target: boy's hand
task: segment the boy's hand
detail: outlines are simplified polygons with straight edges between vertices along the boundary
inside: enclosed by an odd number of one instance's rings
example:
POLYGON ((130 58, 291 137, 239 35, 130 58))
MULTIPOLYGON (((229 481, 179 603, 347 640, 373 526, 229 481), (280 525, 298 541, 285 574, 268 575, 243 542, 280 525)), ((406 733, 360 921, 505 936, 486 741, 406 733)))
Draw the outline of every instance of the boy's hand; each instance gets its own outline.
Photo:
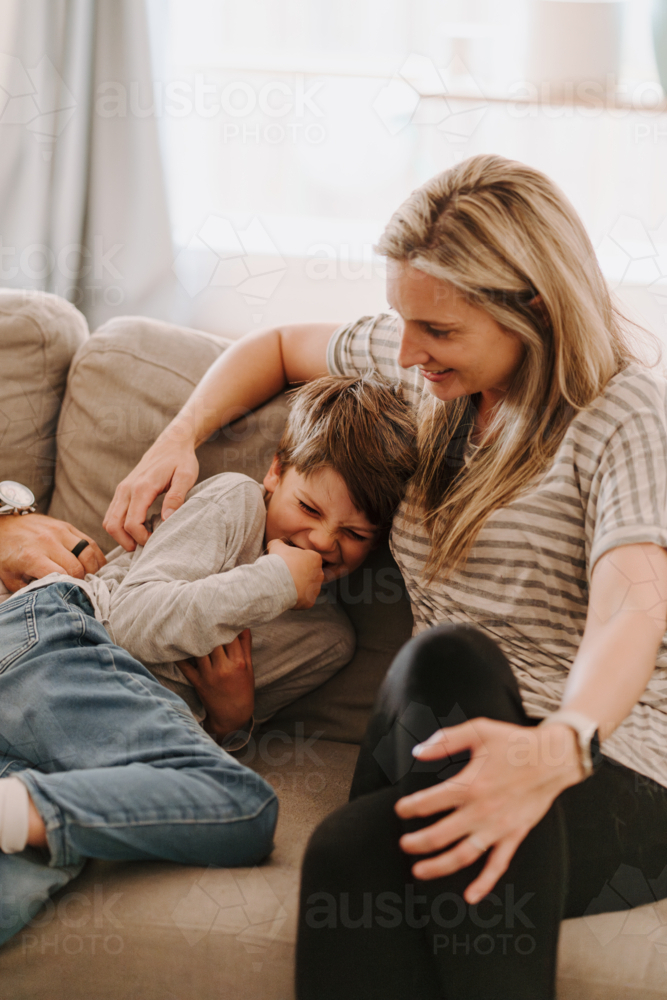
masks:
POLYGON ((297 592, 297 601, 293 609, 306 609, 313 606, 320 592, 324 579, 321 556, 313 550, 308 550, 286 544, 280 540, 276 539, 268 543, 267 549, 268 553, 280 556, 287 565, 294 582, 297 592))
POLYGON ((228 645, 215 647, 209 655, 176 662, 178 666, 195 689, 207 712, 204 729, 212 735, 223 737, 244 727, 252 716, 254 708, 254 675, 251 657, 251 634, 249 629, 245 629, 228 645))

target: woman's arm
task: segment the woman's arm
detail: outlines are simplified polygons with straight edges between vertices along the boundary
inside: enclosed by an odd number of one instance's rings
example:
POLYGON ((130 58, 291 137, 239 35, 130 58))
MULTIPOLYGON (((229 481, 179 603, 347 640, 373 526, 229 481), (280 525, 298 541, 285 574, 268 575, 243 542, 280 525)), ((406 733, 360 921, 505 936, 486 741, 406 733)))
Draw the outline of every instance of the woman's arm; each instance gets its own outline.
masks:
POLYGON ((601 740, 606 739, 630 712, 645 689, 655 667, 656 655, 665 632, 667 616, 667 550, 653 544, 641 543, 613 549, 599 559, 593 571, 585 632, 566 685, 562 707, 580 712, 597 722, 601 740))
MULTIPOLYGON (((453 728, 438 730, 416 753, 419 759, 433 760, 469 749, 472 759, 456 777, 398 801, 395 809, 401 818, 422 817, 452 809, 446 818, 400 839, 406 853, 425 854, 444 849, 444 853, 416 863, 412 873, 423 879, 437 878, 468 866, 480 856, 479 844, 490 850, 483 872, 466 888, 466 900, 473 904, 487 894, 506 870, 519 844, 549 809, 556 797, 566 788, 583 779, 573 731, 563 724, 529 728, 478 718, 453 728)), ((656 655, 667 623, 667 552, 658 545, 643 543, 619 547, 601 556, 593 570, 585 632, 570 673, 563 700, 563 707, 581 712, 598 722, 601 739, 607 738, 634 707, 655 668, 656 655)))
POLYGON ((188 491, 196 482, 198 471, 195 449, 216 430, 273 397, 289 383, 306 382, 326 373, 326 351, 331 335, 340 323, 308 323, 288 325, 246 335, 231 345, 209 369, 180 412, 160 435, 135 468, 118 486, 104 519, 104 527, 115 540, 131 552, 138 544, 145 544, 149 536, 144 524, 148 508, 159 494, 168 489, 161 511, 165 519, 182 505, 188 491))

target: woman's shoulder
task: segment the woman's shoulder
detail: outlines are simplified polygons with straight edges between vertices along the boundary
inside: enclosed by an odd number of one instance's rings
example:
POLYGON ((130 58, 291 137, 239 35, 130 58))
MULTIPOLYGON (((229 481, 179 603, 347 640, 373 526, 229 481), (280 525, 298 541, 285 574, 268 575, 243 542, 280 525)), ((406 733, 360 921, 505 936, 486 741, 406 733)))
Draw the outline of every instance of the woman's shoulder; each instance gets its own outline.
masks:
POLYGON ((632 397, 647 403, 655 402, 660 404, 664 402, 667 391, 667 379, 664 372, 656 368, 645 366, 639 363, 632 363, 612 377, 602 395, 615 401, 616 397, 625 398, 626 393, 632 397))
POLYGON ((328 344, 328 361, 329 369, 332 374, 348 375, 352 366, 358 366, 361 360, 377 354, 384 357, 385 363, 394 365, 400 342, 400 333, 398 317, 396 313, 389 311, 360 317, 339 327, 333 334, 328 344))
POLYGON ((384 332, 392 341, 398 334, 398 314, 390 310, 362 316, 355 320, 344 324, 335 331, 333 336, 354 335, 381 336, 384 332))
POLYGON ((658 421, 667 426, 667 379, 663 373, 658 370, 644 366, 638 363, 632 363, 612 377, 603 391, 578 417, 578 422, 584 426, 592 422, 603 421, 606 426, 610 428, 621 426, 629 421, 644 418, 658 421))
POLYGON ((401 337, 401 326, 399 318, 395 312, 390 311, 364 316, 340 327, 333 333, 328 346, 327 363, 329 372, 334 375, 345 376, 354 376, 373 370, 378 372, 390 381, 400 383, 410 404, 414 406, 418 405, 422 395, 423 381, 417 369, 404 369, 397 363, 401 337))

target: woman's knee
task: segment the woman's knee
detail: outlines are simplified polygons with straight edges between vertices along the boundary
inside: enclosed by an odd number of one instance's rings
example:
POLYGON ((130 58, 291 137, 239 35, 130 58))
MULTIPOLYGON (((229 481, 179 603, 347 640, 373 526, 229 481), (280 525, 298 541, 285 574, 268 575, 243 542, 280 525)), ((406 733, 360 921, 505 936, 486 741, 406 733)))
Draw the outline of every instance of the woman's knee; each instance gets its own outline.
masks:
POLYGON ((493 639, 474 626, 445 624, 429 629, 409 641, 399 652, 386 677, 379 703, 380 710, 387 715, 404 714, 409 705, 426 705, 439 719, 451 716, 451 724, 475 717, 485 716, 519 722, 524 718, 517 685, 508 661, 493 639))
POLYGON ((415 657, 424 660, 436 657, 441 664, 443 659, 452 663, 462 660, 479 661, 484 664, 490 659, 504 657, 494 640, 479 628, 468 624, 443 624, 429 628, 416 636, 407 645, 413 647, 415 657))
POLYGON ((444 624, 429 629, 412 638, 399 652, 387 676, 390 681, 412 682, 412 686, 420 686, 420 682, 432 680, 440 684, 445 677, 450 682, 451 675, 461 671, 467 678, 474 674, 477 683, 489 675, 498 677, 498 664, 507 662, 495 642, 474 626, 450 624, 444 624))

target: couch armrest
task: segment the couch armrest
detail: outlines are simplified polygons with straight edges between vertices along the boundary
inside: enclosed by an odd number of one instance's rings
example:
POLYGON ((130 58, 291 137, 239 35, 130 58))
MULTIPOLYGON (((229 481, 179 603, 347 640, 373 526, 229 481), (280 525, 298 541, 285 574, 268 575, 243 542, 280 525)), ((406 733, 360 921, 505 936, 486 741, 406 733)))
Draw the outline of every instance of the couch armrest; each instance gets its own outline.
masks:
POLYGON ((56 426, 71 361, 76 351, 89 337, 86 320, 74 306, 59 296, 36 291, 0 289, 0 479, 11 479, 24 483, 35 495, 39 512, 46 513, 53 488, 56 453, 56 426))

